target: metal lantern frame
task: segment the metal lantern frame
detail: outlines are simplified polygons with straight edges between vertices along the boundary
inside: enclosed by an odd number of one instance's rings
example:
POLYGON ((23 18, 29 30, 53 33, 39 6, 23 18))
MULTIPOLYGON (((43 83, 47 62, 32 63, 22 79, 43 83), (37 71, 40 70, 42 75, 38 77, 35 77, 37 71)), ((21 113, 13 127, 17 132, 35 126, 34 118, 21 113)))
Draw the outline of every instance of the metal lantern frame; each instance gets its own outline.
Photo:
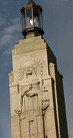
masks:
POLYGON ((33 34, 36 35, 36 34, 39 35, 43 35, 43 32, 44 34, 42 27, 43 29, 42 15, 42 11, 43 11, 40 5, 37 5, 33 2, 35 1, 30 1, 25 5, 23 6, 21 10, 22 16, 22 34, 25 36, 29 34, 35 33, 33 34))

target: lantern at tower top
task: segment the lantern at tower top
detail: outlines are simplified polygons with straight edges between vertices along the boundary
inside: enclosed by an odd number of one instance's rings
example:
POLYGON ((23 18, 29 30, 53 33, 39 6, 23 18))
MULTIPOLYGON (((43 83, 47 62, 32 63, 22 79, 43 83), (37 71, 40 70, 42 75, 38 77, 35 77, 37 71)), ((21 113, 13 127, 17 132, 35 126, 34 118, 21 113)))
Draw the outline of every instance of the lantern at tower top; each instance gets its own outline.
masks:
POLYGON ((42 12, 43 10, 40 5, 36 5, 34 1, 33 0, 29 0, 29 2, 21 8, 22 18, 22 33, 25 38, 35 36, 43 35, 44 34, 42 24, 42 12))

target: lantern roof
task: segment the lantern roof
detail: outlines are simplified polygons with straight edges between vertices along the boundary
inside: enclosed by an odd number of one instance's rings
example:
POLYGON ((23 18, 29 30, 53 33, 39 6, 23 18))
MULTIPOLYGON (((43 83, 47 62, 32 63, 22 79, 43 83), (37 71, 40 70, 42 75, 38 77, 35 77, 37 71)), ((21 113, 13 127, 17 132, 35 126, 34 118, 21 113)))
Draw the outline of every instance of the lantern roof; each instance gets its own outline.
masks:
POLYGON ((30 1, 26 4, 31 4, 36 5, 36 3, 32 0, 28 0, 30 1))
POLYGON ((28 3, 27 3, 22 7, 21 11, 22 13, 24 9, 31 7, 38 7, 42 12, 43 10, 40 5, 37 5, 33 0, 29 0, 28 3))

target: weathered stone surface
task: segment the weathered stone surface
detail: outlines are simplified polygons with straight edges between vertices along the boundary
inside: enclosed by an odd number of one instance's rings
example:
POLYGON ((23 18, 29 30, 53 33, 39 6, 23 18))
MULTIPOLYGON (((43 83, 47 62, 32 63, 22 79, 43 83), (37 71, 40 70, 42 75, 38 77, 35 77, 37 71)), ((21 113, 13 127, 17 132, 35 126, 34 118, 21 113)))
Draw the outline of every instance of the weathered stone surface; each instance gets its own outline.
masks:
POLYGON ((12 138, 62 138, 68 138, 67 132, 67 128, 65 112, 64 97, 63 92, 62 77, 57 70, 57 67, 56 58, 51 50, 44 40, 41 36, 37 37, 34 37, 18 41, 20 43, 16 45, 12 52, 13 71, 9 74, 10 88, 10 96, 11 116, 12 136, 12 138), (62 117, 64 117, 64 123, 63 125, 62 117), (63 112, 61 114, 61 112, 63 108, 63 112), (62 107, 61 108, 61 103, 62 105, 62 107), (62 100, 62 102, 61 102, 61 98, 62 100), (61 97, 62 94, 62 98, 61 97))

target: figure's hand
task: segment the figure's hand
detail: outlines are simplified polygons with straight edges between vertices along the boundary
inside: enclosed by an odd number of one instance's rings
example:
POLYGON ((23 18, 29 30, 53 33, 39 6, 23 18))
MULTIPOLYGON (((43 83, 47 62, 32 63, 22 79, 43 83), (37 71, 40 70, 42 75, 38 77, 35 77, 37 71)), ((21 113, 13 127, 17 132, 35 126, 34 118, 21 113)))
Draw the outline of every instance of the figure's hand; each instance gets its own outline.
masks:
POLYGON ((49 107, 50 101, 49 99, 45 99, 47 100, 42 100, 42 110, 45 110, 49 107))
POLYGON ((25 92, 25 94, 27 97, 31 97, 30 96, 29 92, 25 92))
POLYGON ((32 85, 30 84, 25 86, 24 86, 22 90, 22 98, 25 94, 27 97, 28 94, 27 93, 32 89, 32 85))

